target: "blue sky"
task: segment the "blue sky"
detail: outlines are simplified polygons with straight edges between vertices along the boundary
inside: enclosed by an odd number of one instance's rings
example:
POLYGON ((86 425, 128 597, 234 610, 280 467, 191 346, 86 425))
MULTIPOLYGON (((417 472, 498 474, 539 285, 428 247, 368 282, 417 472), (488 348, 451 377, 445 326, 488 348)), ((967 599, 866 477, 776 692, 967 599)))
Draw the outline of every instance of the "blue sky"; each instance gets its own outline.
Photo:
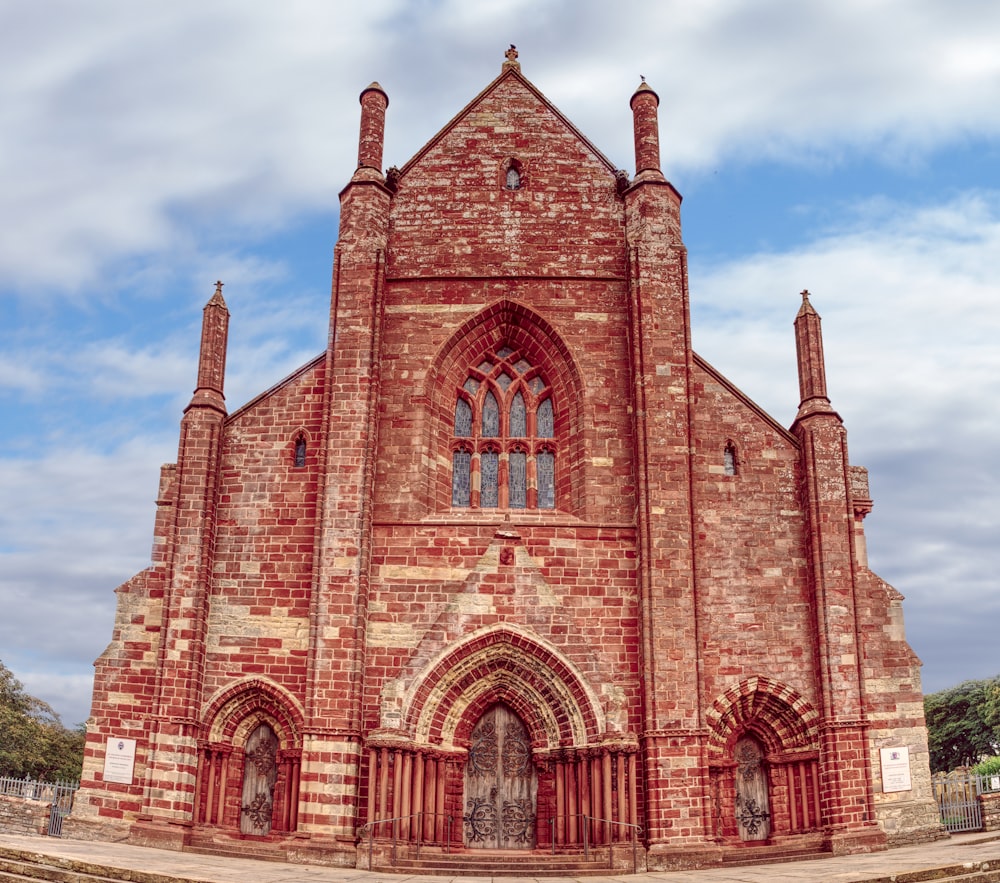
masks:
POLYGON ((159 465, 175 459, 178 421, 194 387, 201 309, 220 278, 232 313, 226 393, 233 410, 324 348, 338 195, 356 165, 359 91, 377 79, 390 96, 384 164, 400 166, 499 72, 508 43, 517 43, 523 72, 619 167, 634 170, 629 97, 643 74, 660 96, 661 166, 682 194, 696 350, 787 426, 799 404, 791 324, 805 287, 823 318, 829 392, 848 429, 852 462, 869 467, 875 508, 866 522, 872 568, 903 592, 909 640, 923 660, 926 690, 1000 673, 994 630, 1000 619, 1000 480, 1000 5, 991 0, 727 0, 599 3, 594 0, 372 0, 363 4, 174 1, 170 4, 43 2, 0 4, 0 221, 0 599, 0 659, 72 725, 88 715, 91 663, 111 638, 115 587, 148 563, 159 465))

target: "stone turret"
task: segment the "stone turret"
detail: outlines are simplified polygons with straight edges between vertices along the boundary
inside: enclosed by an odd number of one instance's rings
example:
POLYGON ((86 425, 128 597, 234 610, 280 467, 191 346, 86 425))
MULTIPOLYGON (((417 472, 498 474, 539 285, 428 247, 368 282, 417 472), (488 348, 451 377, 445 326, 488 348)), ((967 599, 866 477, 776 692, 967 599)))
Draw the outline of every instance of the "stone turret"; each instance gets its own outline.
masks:
POLYGON ((823 347, 820 316, 810 303, 808 289, 801 292, 803 301, 794 323, 795 331, 800 394, 800 403, 797 421, 812 413, 833 411, 827 393, 823 347))
POLYGON ((353 180, 384 180, 381 169, 382 163, 384 140, 385 116, 389 101, 387 94, 377 82, 373 82, 359 95, 362 109, 359 138, 358 167, 353 180))
POLYGON ((227 413, 224 404, 224 384, 228 339, 229 312, 222 295, 222 281, 216 283, 215 292, 204 308, 200 349, 197 386, 188 408, 201 406, 213 408, 223 414, 227 413))
POLYGON ((630 104, 633 114, 636 180, 665 180, 661 171, 658 129, 658 111, 659 99, 657 93, 643 80, 631 98, 630 104))

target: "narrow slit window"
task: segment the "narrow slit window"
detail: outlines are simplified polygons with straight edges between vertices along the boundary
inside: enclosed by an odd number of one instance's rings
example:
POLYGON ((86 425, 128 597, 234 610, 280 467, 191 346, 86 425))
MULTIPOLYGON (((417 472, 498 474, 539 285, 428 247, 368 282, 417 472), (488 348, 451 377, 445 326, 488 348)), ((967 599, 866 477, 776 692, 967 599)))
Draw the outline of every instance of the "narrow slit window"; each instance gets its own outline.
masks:
POLYGON ((304 437, 300 435, 295 441, 294 454, 294 466, 297 468, 303 468, 306 464, 306 441, 304 437))
POLYGON ((735 448, 732 443, 728 443, 725 448, 724 453, 724 473, 728 476, 735 476, 737 473, 737 461, 735 448))

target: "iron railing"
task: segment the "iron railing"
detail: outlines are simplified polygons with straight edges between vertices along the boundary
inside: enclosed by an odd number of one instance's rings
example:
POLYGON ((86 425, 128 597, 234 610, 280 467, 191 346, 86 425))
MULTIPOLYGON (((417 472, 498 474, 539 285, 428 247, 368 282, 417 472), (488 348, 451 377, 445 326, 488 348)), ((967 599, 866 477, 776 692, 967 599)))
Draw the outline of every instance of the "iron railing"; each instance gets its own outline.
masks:
POLYGON ((392 845, 391 864, 395 865, 397 859, 398 845, 401 838, 407 844, 416 846, 418 855, 421 847, 426 843, 436 843, 443 842, 444 852, 450 852, 454 818, 452 814, 419 812, 403 816, 372 821, 365 824, 360 830, 360 837, 368 839, 368 870, 372 869, 373 844, 376 828, 382 825, 391 825, 391 839, 392 845), (424 825, 427 818, 432 819, 432 824, 436 832, 438 818, 443 819, 444 837, 424 838, 424 825), (417 832, 417 838, 408 835, 400 838, 401 823, 406 823, 405 827, 417 832), (410 823, 417 820, 411 829, 410 823))
POLYGON ((0 795, 48 803, 50 808, 50 812, 47 832, 50 836, 61 837, 63 819, 71 813, 75 794, 79 787, 79 782, 59 780, 52 782, 46 782, 29 778, 18 779, 9 777, 0 777, 0 795))
POLYGON ((615 841, 612 835, 617 829, 619 834, 626 828, 629 834, 628 839, 618 838, 619 845, 622 841, 630 843, 632 850, 632 874, 638 873, 638 843, 642 830, 641 825, 602 818, 579 813, 549 818, 551 849, 553 855, 556 851, 556 824, 564 826, 566 821, 577 819, 581 820, 585 861, 590 861, 591 844, 589 835, 592 824, 604 827, 604 836, 602 844, 593 844, 594 847, 608 847, 608 867, 613 870, 615 841))

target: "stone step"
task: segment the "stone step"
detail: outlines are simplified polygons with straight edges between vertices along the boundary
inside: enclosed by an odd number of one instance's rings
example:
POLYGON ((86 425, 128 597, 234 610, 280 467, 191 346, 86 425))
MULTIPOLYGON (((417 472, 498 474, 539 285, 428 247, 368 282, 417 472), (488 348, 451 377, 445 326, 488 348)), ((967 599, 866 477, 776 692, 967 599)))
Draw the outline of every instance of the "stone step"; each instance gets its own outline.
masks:
POLYGON ((723 857, 723 864, 727 866, 748 866, 830 858, 831 852, 813 847, 801 848, 785 847, 758 847, 745 849, 725 850, 723 857))
POLYGON ((607 853, 593 852, 589 860, 582 853, 558 854, 526 851, 512 852, 488 852, 477 850, 447 853, 441 852, 426 852, 421 855, 398 855, 395 863, 391 863, 387 855, 377 858, 372 870, 386 873, 494 877, 520 877, 615 876, 631 872, 630 856, 626 867, 622 867, 622 857, 619 852, 616 870, 609 869, 607 853))
POLYGON ((177 879, 166 875, 117 869, 75 860, 63 859, 32 853, 23 853, 15 857, 9 854, 13 851, 5 849, 0 857, 0 881, 7 883, 30 880, 52 883, 121 883, 125 881, 132 883, 178 883, 177 879))
POLYGON ((266 861, 287 861, 287 853, 283 840, 277 837, 248 839, 238 838, 215 832, 197 834, 184 846, 183 851, 195 854, 212 855, 233 858, 249 858, 266 861))

